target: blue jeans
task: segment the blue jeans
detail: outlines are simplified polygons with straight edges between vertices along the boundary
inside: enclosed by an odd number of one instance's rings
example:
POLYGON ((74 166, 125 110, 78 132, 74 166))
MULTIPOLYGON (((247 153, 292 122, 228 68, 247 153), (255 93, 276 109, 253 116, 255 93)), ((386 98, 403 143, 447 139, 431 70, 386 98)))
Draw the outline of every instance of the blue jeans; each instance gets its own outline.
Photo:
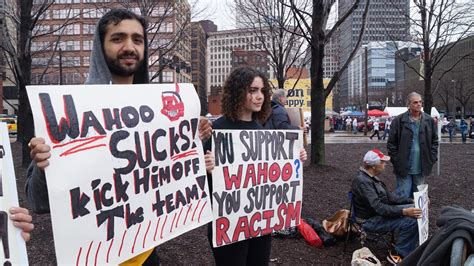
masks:
POLYGON ((452 142, 454 137, 455 132, 453 131, 455 130, 449 130, 449 138, 450 142, 452 142))
POLYGON ((407 175, 406 177, 402 177, 397 175, 397 188, 395 189, 395 193, 400 196, 407 198, 412 198, 413 200, 413 192, 419 191, 418 190, 418 185, 422 185, 425 184, 425 177, 421 175, 407 175))
POLYGON ((365 221, 362 226, 364 230, 371 232, 390 232, 394 231, 396 236, 395 247, 396 251, 403 257, 405 257, 415 250, 418 245, 418 229, 417 220, 413 218, 408 217, 392 218, 379 216, 375 216, 365 221))
POLYGON ((396 194, 400 196, 402 196, 406 198, 413 198, 413 192, 414 192, 418 191, 417 186, 423 184, 425 184, 425 176, 424 178, 421 174, 419 175, 407 175, 406 177, 396 176, 396 194))
POLYGON ((384 129, 384 133, 382 137, 382 138, 384 141, 389 134, 390 130, 388 129, 384 129))

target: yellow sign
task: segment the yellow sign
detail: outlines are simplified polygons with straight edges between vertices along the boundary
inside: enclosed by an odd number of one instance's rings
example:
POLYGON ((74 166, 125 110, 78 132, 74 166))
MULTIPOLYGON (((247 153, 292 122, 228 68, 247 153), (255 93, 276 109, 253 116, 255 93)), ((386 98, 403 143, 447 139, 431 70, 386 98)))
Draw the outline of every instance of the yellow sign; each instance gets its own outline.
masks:
MULTIPOLYGON (((287 99, 288 99, 286 107, 294 107, 301 108, 305 111, 310 112, 311 110, 311 79, 287 79, 284 84, 284 88, 288 91, 294 88, 295 89, 286 95, 288 95, 287 99)), ((332 91, 328 98, 327 96, 325 109, 332 109, 332 104, 333 100, 332 91)), ((278 87, 278 82, 275 80, 269 80, 275 87, 278 87)), ((330 80, 328 79, 323 79, 324 87, 327 86, 330 80)))

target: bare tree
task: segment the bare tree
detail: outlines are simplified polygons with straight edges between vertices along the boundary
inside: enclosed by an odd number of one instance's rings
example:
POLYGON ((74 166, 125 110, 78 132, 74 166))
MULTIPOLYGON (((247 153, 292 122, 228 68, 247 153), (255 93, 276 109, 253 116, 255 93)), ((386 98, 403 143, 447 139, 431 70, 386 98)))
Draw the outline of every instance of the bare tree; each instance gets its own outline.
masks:
POLYGON ((191 21, 192 17, 199 16, 205 9, 197 9, 197 0, 193 1, 190 5, 187 1, 163 0, 158 1, 142 0, 134 0, 130 1, 121 1, 119 7, 130 9, 136 8, 147 21, 147 27, 149 47, 150 69, 153 73, 150 77, 150 81, 163 82, 163 70, 168 69, 175 69, 177 73, 184 72, 190 72, 190 58, 181 55, 185 54, 186 46, 190 46, 191 21), (191 17, 191 9, 194 11, 191 17))
POLYGON ((440 101, 441 101, 445 108, 446 115, 449 116, 451 115, 450 110, 450 99, 453 97, 451 96, 452 90, 452 85, 445 83, 447 82, 441 82, 439 86, 435 93, 435 94, 440 101))
POLYGON ((312 114, 311 119, 311 164, 325 164, 324 130, 325 110, 325 103, 326 99, 334 88, 342 73, 348 66, 361 44, 369 8, 370 4, 370 0, 366 0, 364 4, 360 32, 355 46, 346 61, 342 64, 340 69, 335 72, 326 88, 323 86, 323 62, 325 46, 341 25, 360 5, 361 0, 355 0, 351 6, 345 14, 339 18, 330 30, 326 30, 326 28, 331 8, 336 1, 334 0, 315 0, 304 2, 294 0, 280 1, 290 7, 292 12, 296 19, 298 31, 306 34, 301 36, 305 39, 310 47, 311 53, 310 74, 311 72, 311 110, 312 114))
POLYGON ((454 69, 460 62, 473 55, 472 49, 462 53, 453 53, 456 46, 459 42, 472 33, 474 23, 472 11, 474 7, 472 1, 442 0, 413 0, 410 10, 412 14, 406 15, 410 18, 412 33, 412 41, 422 47, 421 57, 422 63, 419 68, 415 67, 407 62, 406 66, 416 73, 424 82, 424 87, 423 91, 424 99, 424 111, 429 114, 433 105, 433 96, 439 87, 440 83, 446 75, 454 69))
POLYGON ((470 100, 474 95, 474 86, 471 84, 467 84, 465 77, 467 76, 466 74, 462 75, 455 76, 454 83, 455 89, 454 94, 454 98, 461 106, 461 118, 465 118, 466 116, 466 108, 470 100))
POLYGON ((349 99, 352 104, 358 108, 358 110, 364 110, 364 109, 366 105, 366 101, 365 96, 364 96, 361 94, 355 94, 355 95, 350 97, 349 99))
POLYGON ((50 0, 37 1, 29 0, 12 0, 5 3, 5 12, 6 28, 1 34, 2 42, 0 48, 5 55, 14 77, 15 83, 18 88, 19 92, 18 129, 18 139, 22 144, 22 161, 23 165, 27 165, 30 161, 28 144, 34 133, 33 119, 26 89, 26 85, 30 84, 31 78, 31 64, 32 62, 31 49, 32 40, 35 35, 35 29, 41 16, 45 13, 54 1, 50 0))
POLYGON ((277 0, 264 0, 260 1, 242 0, 235 1, 236 9, 239 13, 239 21, 240 25, 253 31, 258 40, 258 44, 254 48, 258 50, 265 51, 271 59, 270 64, 276 76, 278 84, 278 88, 284 88, 284 83, 286 79, 286 75, 289 68, 299 64, 298 62, 304 54, 305 50, 303 46, 304 42, 301 36, 301 31, 296 27, 296 20, 291 11, 289 6, 277 0))

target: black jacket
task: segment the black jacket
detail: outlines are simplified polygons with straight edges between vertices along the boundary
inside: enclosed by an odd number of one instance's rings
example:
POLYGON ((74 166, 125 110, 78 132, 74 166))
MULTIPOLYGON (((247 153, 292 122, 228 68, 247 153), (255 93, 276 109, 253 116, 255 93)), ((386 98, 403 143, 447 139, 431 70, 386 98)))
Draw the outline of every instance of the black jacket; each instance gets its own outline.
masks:
POLYGON ((273 101, 271 102, 272 108, 272 112, 266 123, 265 122, 264 128, 269 129, 301 129, 297 126, 295 126, 291 124, 289 116, 287 111, 284 106, 279 103, 273 101))
MULTIPOLYGON (((411 149, 413 134, 411 127, 410 129, 409 110, 394 119, 391 125, 387 146, 388 154, 391 158, 395 174, 399 176, 404 177, 408 175, 409 167, 409 158, 411 149)), ((426 176, 431 173, 432 167, 437 160, 438 145, 439 145, 436 125, 433 118, 423 112, 420 123, 419 137, 421 161, 421 175, 426 176)))
POLYGON ((351 190, 352 188, 352 197, 356 217, 364 219, 368 219, 375 216, 392 217, 400 217, 403 215, 402 210, 403 208, 399 205, 412 203, 412 199, 400 197, 388 191, 385 184, 375 176, 371 176, 361 168, 358 172, 352 183, 351 190))
POLYGON ((445 207, 441 210, 441 214, 437 220, 436 223, 439 228, 432 236, 402 261, 402 265, 450 265, 450 256, 452 244, 456 238, 463 238, 468 248, 468 255, 472 254, 474 242, 474 213, 458 207, 445 207))

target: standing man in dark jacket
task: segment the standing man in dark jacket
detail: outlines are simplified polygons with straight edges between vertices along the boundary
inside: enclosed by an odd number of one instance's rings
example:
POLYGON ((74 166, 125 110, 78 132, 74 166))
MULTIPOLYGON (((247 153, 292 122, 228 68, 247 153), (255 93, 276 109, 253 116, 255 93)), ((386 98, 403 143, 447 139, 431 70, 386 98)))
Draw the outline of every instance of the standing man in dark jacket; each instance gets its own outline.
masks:
POLYGON ((413 198, 413 192, 418 191, 417 186, 425 183, 425 177, 431 173, 432 167, 437 160, 438 145, 438 138, 436 125, 433 118, 422 111, 422 99, 420 94, 413 92, 407 96, 407 101, 408 111, 396 117, 392 122, 389 136, 387 144, 388 153, 391 158, 397 180, 396 193, 401 196, 413 198))
POLYGON ((300 127, 292 125, 286 109, 285 110, 285 105, 287 101, 286 90, 284 89, 277 89, 273 94, 271 103, 272 109, 271 114, 264 127, 268 129, 300 129, 300 127))
MULTIPOLYGON (((96 27, 91 55, 91 61, 88 78, 85 84, 140 84, 149 83, 148 72, 148 61, 146 24, 144 18, 124 9, 112 9, 101 18, 96 27)), ((50 148, 42 137, 35 137, 30 141, 29 146, 31 150, 30 154, 33 160, 27 172, 26 191, 28 202, 34 211, 38 213, 48 213, 50 210, 44 169, 49 165, 49 158, 51 157, 50 148)), ((158 265, 159 261, 156 252, 152 249, 124 262, 128 265, 158 265)), ((199 136, 210 136, 212 129, 207 120, 200 119, 199 136)))
POLYGON ((388 191, 386 185, 377 177, 384 171, 386 162, 390 161, 390 157, 385 155, 377 149, 373 149, 366 153, 363 160, 363 167, 360 168, 352 183, 351 189, 353 194, 354 211, 358 222, 362 224, 363 229, 372 232, 389 232, 398 231, 398 236, 395 243, 395 251, 390 251, 387 259, 394 263, 399 263, 401 259, 411 253, 418 246, 418 230, 416 218, 420 218, 422 214, 421 209, 413 208, 413 200, 407 197, 401 197, 388 191))

